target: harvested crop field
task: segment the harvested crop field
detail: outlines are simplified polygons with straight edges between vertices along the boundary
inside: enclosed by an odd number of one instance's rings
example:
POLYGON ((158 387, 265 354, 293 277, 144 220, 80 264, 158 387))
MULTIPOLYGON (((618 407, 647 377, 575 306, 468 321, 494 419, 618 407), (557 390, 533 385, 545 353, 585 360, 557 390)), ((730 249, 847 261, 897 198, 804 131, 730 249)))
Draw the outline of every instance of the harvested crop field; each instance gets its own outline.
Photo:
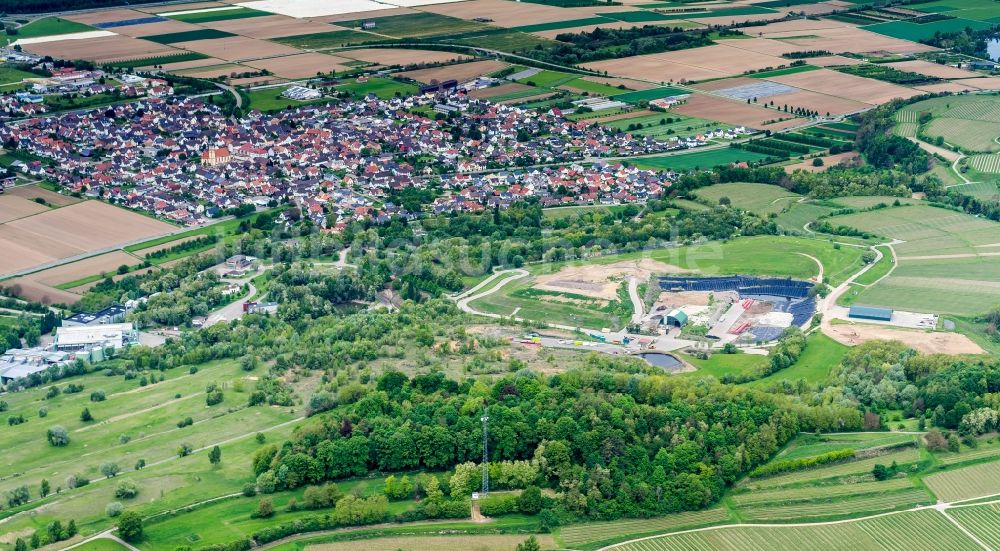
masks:
POLYGON ((290 55, 300 53, 297 49, 273 42, 241 36, 233 36, 229 37, 177 43, 175 46, 228 61, 233 61, 290 55))
POLYGON ((26 185, 7 189, 4 195, 19 197, 34 201, 37 197, 43 199, 49 204, 53 206, 60 207, 81 202, 81 199, 70 196, 60 194, 40 187, 36 185, 26 185))
POLYGON ((5 194, 0 196, 0 224, 49 210, 46 206, 25 198, 5 194))
MULTIPOLYGON (((816 29, 807 32, 795 31, 773 34, 764 36, 783 40, 795 45, 807 47, 811 50, 824 50, 836 53, 851 52, 855 53, 884 52, 903 54, 908 54, 933 51, 933 47, 906 40, 897 39, 871 32, 847 25, 816 29)), ((764 27, 753 30, 757 32, 763 32, 764 27)))
POLYGON ((350 63, 350 59, 319 53, 303 53, 301 54, 245 62, 245 65, 259 69, 265 69, 280 77, 295 79, 315 76, 318 72, 327 73, 335 71, 344 71, 351 68, 344 63, 350 63))
POLYGON ((861 158, 856 152, 845 152, 840 154, 830 155, 822 158, 824 164, 818 167, 813 165, 813 160, 807 160, 796 164, 786 165, 784 168, 787 173, 791 173, 797 170, 803 170, 809 172, 823 172, 831 167, 842 165, 853 166, 861 163, 861 158))
POLYGON ((625 277, 637 277, 641 282, 656 274, 690 272, 681 268, 650 259, 631 260, 605 264, 590 263, 586 264, 565 266, 555 273, 536 276, 533 287, 536 289, 560 293, 571 293, 609 301, 617 300, 618 287, 625 277))
POLYGON ((203 26, 239 35, 262 39, 267 39, 290 36, 327 32, 331 30, 330 26, 322 23, 296 19, 280 15, 270 15, 257 17, 223 20, 203 23, 203 26))
POLYGON ((463 59, 470 59, 467 55, 438 51, 384 48, 369 48, 338 52, 342 56, 357 60, 366 61, 388 66, 404 66, 425 63, 443 63, 463 59))
POLYGON ((481 99, 486 99, 529 91, 534 87, 523 84, 515 83, 505 83, 497 86, 475 90, 469 93, 470 97, 481 99))
POLYGON ((120 265, 134 266, 141 263, 139 259, 123 251, 118 250, 108 253, 65 264, 28 275, 18 279, 30 280, 53 287, 103 273, 113 274, 120 265))
POLYGON ((209 79, 221 77, 227 77, 235 73, 247 72, 247 67, 241 65, 229 63, 222 64, 185 70, 173 71, 178 75, 209 79))
POLYGON ((161 66, 164 71, 179 71, 221 65, 226 64, 226 61, 215 58, 204 58, 202 59, 190 60, 164 64, 161 66))
POLYGON ((551 22, 576 20, 585 16, 579 13, 569 9, 531 3, 521 3, 516 5, 516 10, 507 0, 470 0, 472 1, 425 6, 420 9, 424 11, 470 20, 477 17, 482 17, 492 19, 494 25, 505 27, 517 27, 551 22))
POLYGON ((80 40, 62 40, 26 45, 23 50, 40 55, 63 59, 82 59, 99 62, 127 59, 134 59, 183 53, 174 48, 148 41, 117 35, 80 40))
POLYGON ((671 110, 692 117, 714 120, 738 126, 745 126, 757 129, 767 129, 774 130, 787 128, 798 124, 801 120, 784 113, 762 107, 747 104, 743 102, 733 101, 697 93, 688 98, 687 102, 671 110))
POLYGON ((767 98, 768 102, 773 101, 776 108, 787 104, 790 110, 797 108, 803 108, 816 111, 821 115, 839 115, 861 111, 870 108, 869 104, 824 94, 803 90, 797 92, 772 96, 767 98))
POLYGON ((910 61, 895 62, 884 64, 887 66, 895 68, 901 71, 907 71, 933 77, 949 79, 955 79, 972 78, 980 76, 979 74, 947 65, 921 60, 908 60, 910 61))
POLYGON ((622 86, 622 85, 631 90, 640 91, 658 87, 654 84, 647 82, 624 78, 603 77, 589 76, 584 76, 580 78, 586 81, 615 87, 622 86))
POLYGON ((749 70, 756 70, 790 64, 790 60, 775 56, 758 53, 726 45, 719 44, 699 48, 654 54, 665 61, 691 65, 723 73, 729 75, 737 75, 749 70))
POLYGON ((582 66, 593 71, 604 72, 615 76, 656 81, 664 83, 687 82, 726 77, 731 74, 689 65, 669 62, 661 58, 659 54, 646 54, 615 59, 587 63, 582 66))
POLYGON ((169 20, 127 26, 115 27, 114 31, 119 34, 136 38, 146 36, 193 31, 200 28, 184 22, 169 20))
POLYGON ((946 92, 955 93, 959 93, 978 90, 980 89, 962 84, 956 81, 946 82, 916 86, 915 89, 931 93, 942 93, 946 92))
POLYGON ((506 68, 509 64, 496 60, 483 60, 447 66, 402 72, 397 75, 425 83, 435 81, 442 82, 447 80, 454 79, 460 82, 496 72, 506 68))
POLYGON ((832 55, 830 56, 823 56, 811 58, 808 59, 808 63, 813 66, 822 67, 850 66, 864 63, 862 60, 838 55, 832 55))
POLYGON ((1000 78, 996 77, 981 77, 979 78, 962 79, 959 83, 984 90, 1000 90, 1000 78))
POLYGON ((724 46, 766 55, 777 57, 787 53, 807 51, 807 47, 797 45, 787 42, 763 38, 742 38, 744 39, 723 40, 717 42, 724 46))
POLYGON ((907 98, 922 94, 921 92, 889 83, 841 73, 827 69, 819 69, 811 71, 802 72, 771 77, 768 80, 820 93, 854 100, 874 105, 885 103, 896 98, 907 98))
POLYGON ((0 260, 0 273, 10 273, 56 260, 129 242, 161 235, 176 229, 175 227, 160 221, 97 201, 86 201, 65 207, 48 211, 0 225, 0 248, 7 253, 0 260))
POLYGON ((24 299, 39 302, 45 304, 73 304, 79 300, 80 296, 70 292, 57 289, 33 280, 22 278, 17 278, 0 282, 0 286, 10 291, 11 293, 24 299))
POLYGON ((147 17, 147 14, 126 8, 120 9, 112 9, 95 11, 67 16, 66 19, 73 21, 90 25, 97 23, 102 23, 119 21, 123 21, 147 17))
POLYGON ((823 332, 841 344, 852 346, 872 340, 897 340, 921 352, 929 354, 980 354, 984 353, 982 348, 963 334, 953 333, 916 331, 875 325, 853 324, 838 324, 823 324, 823 332))

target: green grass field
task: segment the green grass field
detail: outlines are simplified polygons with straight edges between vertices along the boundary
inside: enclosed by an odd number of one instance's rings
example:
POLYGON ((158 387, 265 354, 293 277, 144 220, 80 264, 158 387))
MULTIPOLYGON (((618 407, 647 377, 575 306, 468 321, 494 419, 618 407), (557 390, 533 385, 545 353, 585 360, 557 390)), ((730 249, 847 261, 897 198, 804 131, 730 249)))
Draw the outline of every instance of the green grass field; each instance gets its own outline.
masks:
POLYGON ((820 551, 850 549, 877 550, 891 548, 912 551, 938 551, 945 548, 954 551, 981 551, 980 546, 966 536, 940 513, 930 510, 898 513, 897 514, 866 520, 836 524, 794 527, 729 527, 667 536, 620 546, 615 550, 630 551, 797 551, 805 549, 820 551))
POLYGON ((472 33, 490 29, 492 27, 479 23, 432 13, 418 12, 409 14, 381 17, 368 18, 361 20, 338 21, 337 26, 353 29, 357 29, 361 27, 362 22, 372 22, 376 25, 372 32, 397 38, 421 38, 435 36, 450 36, 467 33, 472 33))
POLYGON ((236 36, 234 34, 214 29, 205 28, 197 30, 168 33, 141 37, 142 39, 166 45, 171 44, 191 41, 215 39, 236 36))
POLYGON ((704 151, 695 150, 687 153, 660 156, 635 158, 631 162, 640 168, 681 170, 706 169, 741 162, 753 162, 767 159, 766 155, 734 148, 725 147, 712 150, 704 151))
POLYGON ((781 212, 774 219, 775 223, 788 232, 796 234, 802 234, 806 233, 804 228, 807 223, 811 223, 835 210, 831 207, 807 202, 796 202, 790 205, 788 209, 781 212))
POLYGON ((31 22, 19 28, 17 34, 7 38, 11 41, 21 38, 33 38, 73 33, 93 31, 98 30, 90 26, 57 17, 45 17, 31 22))
POLYGON ((39 75, 35 75, 35 74, 9 67, 0 66, 0 86, 11 84, 19 83, 26 78, 39 78, 39 75))
POLYGON ((123 469, 118 477, 134 480, 139 488, 139 496, 125 505, 146 515, 188 505, 192 502, 236 492, 253 477, 249 464, 253 450, 259 446, 252 437, 259 430, 277 440, 291 433, 292 424, 281 425, 297 418, 294 408, 243 407, 254 384, 234 361, 203 364, 194 375, 186 369, 169 370, 165 381, 141 386, 138 379, 127 380, 120 375, 107 377, 101 372, 74 378, 71 382, 85 386, 82 392, 45 399, 47 386, 5 396, 12 414, 23 414, 28 422, 5 429, 5 442, 13 447, 1 458, 3 471, 17 475, 0 480, 0 493, 26 483, 34 500, 43 477, 61 491, 46 498, 44 507, 29 516, 20 516, 7 521, 4 530, 43 529, 49 521, 75 519, 82 534, 94 533, 107 527, 113 521, 104 515, 104 504, 114 500, 115 480, 101 480, 100 465, 111 460, 123 469), (218 443, 224 456, 221 466, 210 465, 203 450, 178 459, 175 448, 184 441, 198 450, 218 443), (45 442, 45 430, 57 424, 69 429, 70 445, 56 448, 45 442), (206 407, 203 388, 213 381, 223 387, 225 399, 220 405, 206 407), (68 476, 80 474, 92 480, 89 485, 69 490, 65 481, 68 476), (104 390, 106 401, 90 402, 90 392, 104 390), (91 422, 80 421, 80 412, 87 406, 95 419, 91 422), (190 416, 194 422, 190 427, 177 428, 178 421, 190 416), (132 468, 142 458, 148 466, 137 471, 132 468), (45 406, 48 416, 39 418, 38 409, 45 406))
POLYGON ((727 183, 714 185, 698 189, 695 193, 701 199, 707 201, 713 205, 720 204, 720 199, 728 198, 732 206, 761 215, 780 212, 801 197, 800 195, 777 186, 767 184, 745 183, 727 183))
POLYGON ((228 20, 243 19, 247 18, 273 15, 268 12, 242 7, 235 6, 231 9, 221 10, 207 10, 169 16, 172 19, 189 23, 197 24, 228 20))
POLYGON ((871 458, 839 463, 786 473, 775 476, 747 480, 742 484, 755 489, 765 489, 796 485, 830 479, 836 479, 856 475, 868 475, 876 464, 890 465, 894 460, 899 465, 906 465, 918 462, 921 458, 920 451, 912 447, 903 450, 871 458))
POLYGON ((863 26, 865 30, 892 37, 915 42, 933 37, 937 33, 945 33, 961 31, 968 27, 974 30, 981 30, 990 28, 990 23, 962 18, 951 19, 922 24, 918 24, 906 21, 896 21, 863 26))
POLYGON ((799 66, 790 67, 779 69, 755 73, 748 75, 754 78, 760 78, 764 79, 774 77, 807 72, 819 69, 820 67, 809 65, 801 65, 799 66))
POLYGON ((246 92, 249 99, 249 105, 251 109, 255 109, 265 112, 279 111, 287 108, 318 103, 325 103, 332 100, 330 98, 322 97, 311 100, 300 101, 287 98, 281 96, 282 92, 288 88, 288 86, 281 86, 277 87, 251 90, 246 92))
POLYGON ((675 114, 653 113, 654 114, 630 118, 626 118, 603 122, 598 119, 594 120, 603 126, 631 133, 640 136, 648 136, 663 140, 667 140, 674 137, 681 138, 692 136, 719 129, 729 129, 733 126, 705 119, 686 117, 675 114))
POLYGON ((801 380, 813 384, 825 381, 847 352, 848 347, 839 343, 817 331, 808 337, 808 343, 805 350, 793 365, 752 383, 750 385, 763 386, 782 380, 794 382, 801 380))
POLYGON ((923 3, 913 6, 915 10, 928 13, 943 13, 950 16, 976 20, 996 22, 992 21, 998 17, 998 12, 994 0, 940 0, 935 2, 923 3))
POLYGON ((336 31, 282 37, 270 39, 275 42, 302 49, 311 50, 320 50, 340 47, 344 46, 386 41, 386 38, 369 33, 351 30, 340 30, 336 31))
POLYGON ((764 366, 768 361, 766 356, 750 354, 727 354, 715 353, 706 360, 682 354, 683 359, 695 366, 697 370, 693 372, 683 373, 678 376, 684 377, 699 377, 710 375, 720 379, 727 375, 738 375, 764 366))
POLYGON ((337 86, 338 90, 346 91, 356 96, 363 96, 367 94, 374 94, 378 97, 384 99, 390 98, 399 95, 412 95, 418 93, 418 87, 413 84, 397 81, 389 78, 373 77, 362 83, 351 81, 337 86))
POLYGON ((668 97, 691 94, 687 90, 671 87, 658 87, 649 89, 623 93, 614 96, 614 99, 629 103, 638 103, 641 101, 649 101, 668 97))

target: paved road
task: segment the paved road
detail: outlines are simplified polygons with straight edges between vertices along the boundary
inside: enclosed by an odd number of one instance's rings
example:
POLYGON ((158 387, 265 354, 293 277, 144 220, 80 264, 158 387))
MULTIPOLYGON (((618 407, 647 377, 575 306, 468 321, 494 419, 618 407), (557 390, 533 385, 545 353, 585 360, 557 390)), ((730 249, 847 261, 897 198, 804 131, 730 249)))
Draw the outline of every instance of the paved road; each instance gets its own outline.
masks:
POLYGON ((628 283, 628 291, 633 307, 634 312, 631 319, 633 324, 640 324, 644 317, 644 303, 638 293, 638 279, 635 277, 630 277, 628 283))
POLYGON ((244 314, 244 305, 257 295, 257 289, 252 282, 247 282, 249 291, 244 297, 225 306, 209 314, 204 325, 206 327, 222 322, 227 322, 236 319, 240 319, 244 314))

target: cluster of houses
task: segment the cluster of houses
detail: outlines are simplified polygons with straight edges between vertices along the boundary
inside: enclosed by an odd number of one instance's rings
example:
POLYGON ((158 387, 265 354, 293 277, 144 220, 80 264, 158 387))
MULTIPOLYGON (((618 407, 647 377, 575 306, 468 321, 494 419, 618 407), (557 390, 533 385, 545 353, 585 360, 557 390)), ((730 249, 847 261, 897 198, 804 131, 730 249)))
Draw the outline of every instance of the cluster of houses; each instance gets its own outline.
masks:
POLYGON ((45 100, 46 96, 69 94, 78 94, 87 97, 102 94, 114 94, 121 98, 152 97, 165 97, 174 95, 174 88, 165 80, 130 74, 112 76, 106 75, 104 71, 96 69, 80 69, 73 67, 56 67, 50 62, 41 62, 34 67, 48 71, 50 75, 26 79, 24 88, 0 95, 0 118, 16 118, 39 115, 48 112, 45 100))
POLYGON ((87 111, 30 118, 0 127, 0 140, 50 161, 23 164, 19 169, 54 180, 66 188, 186 224, 200 224, 226 210, 245 204, 264 206, 291 201, 320 227, 334 229, 356 219, 379 221, 395 215, 414 215, 392 205, 391 196, 407 188, 438 184, 455 193, 434 205, 435 210, 474 210, 471 203, 489 206, 533 194, 548 204, 638 201, 661 188, 671 175, 604 165, 497 173, 522 167, 568 164, 605 157, 655 153, 689 146, 565 119, 559 115, 442 93, 381 100, 371 96, 361 100, 306 106, 269 114, 254 111, 236 121, 225 116, 217 107, 201 98, 148 98, 87 111), (441 105, 449 107, 447 116, 430 118, 422 114, 441 105))

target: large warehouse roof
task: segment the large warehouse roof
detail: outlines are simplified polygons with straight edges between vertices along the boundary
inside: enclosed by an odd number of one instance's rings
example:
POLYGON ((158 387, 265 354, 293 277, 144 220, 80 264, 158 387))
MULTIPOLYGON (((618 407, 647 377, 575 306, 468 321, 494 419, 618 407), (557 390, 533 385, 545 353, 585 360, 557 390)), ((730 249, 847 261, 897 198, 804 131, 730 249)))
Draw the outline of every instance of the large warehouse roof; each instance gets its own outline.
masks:
POLYGON ((849 317, 854 318, 875 320, 886 321, 890 321, 894 310, 889 309, 863 306, 851 306, 849 312, 849 317))

